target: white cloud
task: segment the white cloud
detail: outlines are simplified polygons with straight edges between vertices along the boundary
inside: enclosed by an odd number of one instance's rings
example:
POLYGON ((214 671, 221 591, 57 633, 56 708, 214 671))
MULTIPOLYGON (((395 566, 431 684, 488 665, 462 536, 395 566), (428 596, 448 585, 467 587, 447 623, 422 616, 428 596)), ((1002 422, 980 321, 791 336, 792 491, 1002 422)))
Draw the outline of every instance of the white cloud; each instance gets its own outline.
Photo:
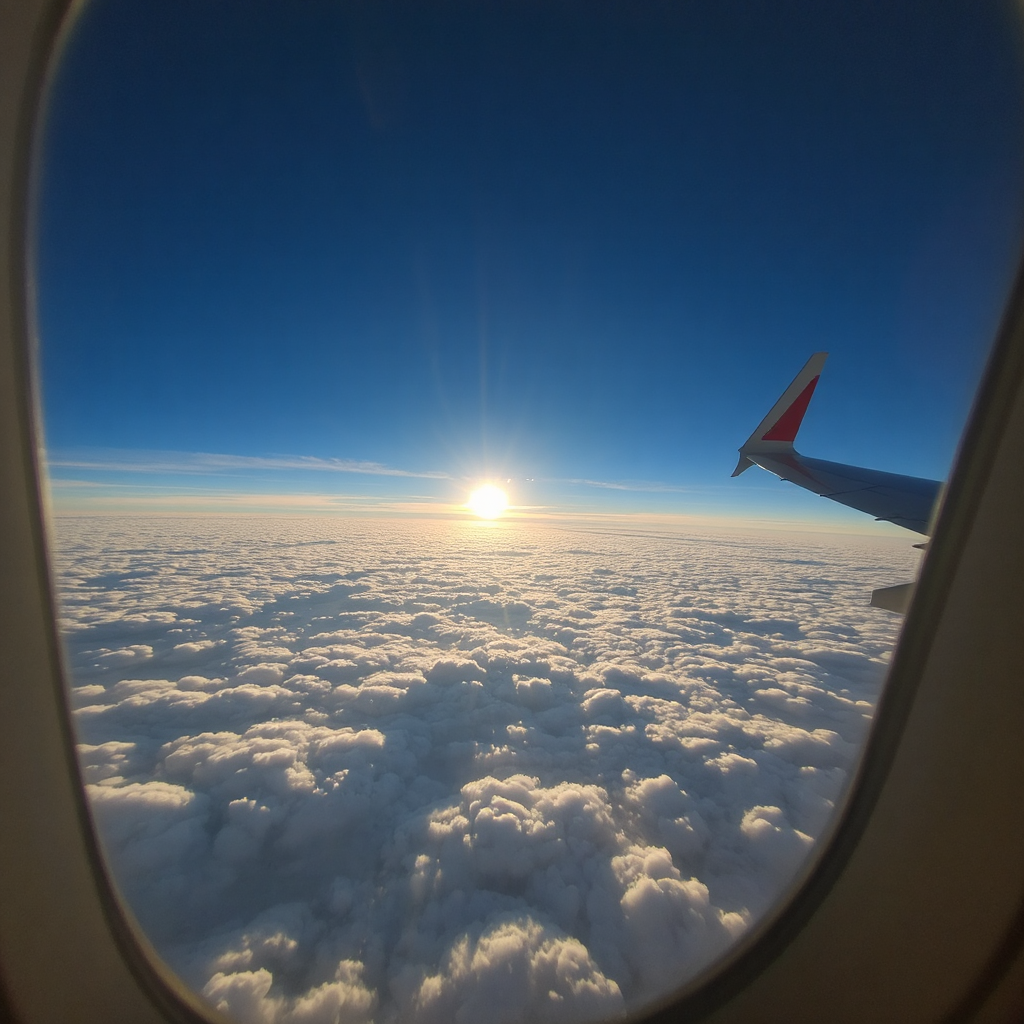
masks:
POLYGON ((485 1024, 511 1024, 526 1020, 546 1022, 606 1020, 621 1015, 624 1007, 618 984, 604 976, 582 943, 528 917, 501 916, 488 925, 480 935, 462 934, 448 949, 437 973, 402 972, 396 979, 396 1001, 401 1018, 420 1024, 478 1023, 485 1024))
POLYGON ((199 474, 241 470, 247 471, 262 470, 266 471, 297 470, 377 476, 389 476, 434 479, 449 479, 448 474, 430 471, 421 472, 395 468, 371 461, 289 455, 248 456, 197 452, 100 448, 47 452, 47 465, 50 470, 61 469, 114 471, 124 473, 199 474))
POLYGON ((88 519, 58 520, 61 612, 72 670, 81 756, 99 829, 122 890, 159 949, 210 1002, 243 1021, 447 1021, 598 1020, 644 1004, 692 977, 773 905, 796 875, 841 796, 868 726, 898 622, 866 605, 871 588, 909 576, 915 555, 903 543, 832 538, 648 535, 502 524, 336 520, 88 519))

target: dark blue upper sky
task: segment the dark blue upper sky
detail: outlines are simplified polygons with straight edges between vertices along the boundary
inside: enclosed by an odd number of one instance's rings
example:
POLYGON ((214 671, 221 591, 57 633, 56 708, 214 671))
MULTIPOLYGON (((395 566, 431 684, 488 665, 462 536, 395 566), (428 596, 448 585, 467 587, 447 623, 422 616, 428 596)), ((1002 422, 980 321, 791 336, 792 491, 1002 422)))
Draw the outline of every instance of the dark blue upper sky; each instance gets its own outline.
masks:
MULTIPOLYGON (((369 460, 412 472, 649 482, 674 488, 714 488, 719 507, 773 482, 756 472, 729 483, 736 449, 813 350, 833 353, 800 440, 808 454, 926 476, 945 475, 1014 270, 1021 235, 1024 131, 1020 30, 1005 7, 988 3, 690 2, 273 2, 262 0, 95 0, 82 14, 55 82, 40 184, 38 266, 46 436, 52 450, 107 448, 369 460)), ((629 504, 690 511, 688 494, 593 490, 629 504)), ((320 486, 376 494, 385 478, 320 474, 320 486)))

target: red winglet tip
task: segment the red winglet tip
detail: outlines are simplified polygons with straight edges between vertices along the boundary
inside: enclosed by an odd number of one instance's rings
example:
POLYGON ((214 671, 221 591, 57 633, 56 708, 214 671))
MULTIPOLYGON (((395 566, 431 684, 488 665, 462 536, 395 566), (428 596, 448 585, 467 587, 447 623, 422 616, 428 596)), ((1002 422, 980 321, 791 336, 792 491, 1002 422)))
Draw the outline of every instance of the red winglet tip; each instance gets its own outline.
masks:
POLYGON ((762 436, 761 441, 774 441, 793 442, 797 434, 820 376, 815 376, 769 430, 762 436))

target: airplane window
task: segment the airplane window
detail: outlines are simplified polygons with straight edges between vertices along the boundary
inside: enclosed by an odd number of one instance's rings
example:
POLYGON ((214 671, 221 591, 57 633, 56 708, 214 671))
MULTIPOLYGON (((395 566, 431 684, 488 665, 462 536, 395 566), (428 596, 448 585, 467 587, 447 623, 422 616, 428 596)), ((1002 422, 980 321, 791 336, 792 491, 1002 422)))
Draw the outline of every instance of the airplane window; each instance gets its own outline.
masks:
POLYGON ((805 5, 484 2, 95 0, 75 13, 52 81, 36 186, 35 264, 51 550, 75 735, 95 827, 119 895, 162 958, 211 1005, 241 1021, 601 1021, 650 1008, 714 965, 784 903, 833 829, 855 773, 939 498, 1020 254, 1024 160, 1019 28, 1000 4, 805 5))

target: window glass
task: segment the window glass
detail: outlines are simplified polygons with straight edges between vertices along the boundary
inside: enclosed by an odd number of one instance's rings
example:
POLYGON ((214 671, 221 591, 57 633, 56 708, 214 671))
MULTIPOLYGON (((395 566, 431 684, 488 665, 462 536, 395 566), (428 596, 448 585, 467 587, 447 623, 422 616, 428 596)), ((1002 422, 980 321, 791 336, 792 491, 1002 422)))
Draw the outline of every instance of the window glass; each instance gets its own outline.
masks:
MULTIPOLYGON (((731 480, 737 450, 814 351, 832 353, 802 424, 797 450, 844 465, 791 462, 786 425, 761 432, 820 492, 845 465, 944 481, 1015 269, 1020 241, 1022 172, 1019 28, 1000 4, 801 5, 527 2, 325 3, 93 0, 71 24, 51 91, 38 176, 36 266, 50 533, 73 718, 93 818, 116 887, 161 956, 213 1005, 242 1021, 599 1021, 649 1006, 697 976, 784 900, 833 826, 861 752, 902 619, 870 603, 873 591, 914 580, 926 536, 829 500, 755 467, 731 480)), ((871 477, 874 492, 900 495, 900 479, 871 477)))

